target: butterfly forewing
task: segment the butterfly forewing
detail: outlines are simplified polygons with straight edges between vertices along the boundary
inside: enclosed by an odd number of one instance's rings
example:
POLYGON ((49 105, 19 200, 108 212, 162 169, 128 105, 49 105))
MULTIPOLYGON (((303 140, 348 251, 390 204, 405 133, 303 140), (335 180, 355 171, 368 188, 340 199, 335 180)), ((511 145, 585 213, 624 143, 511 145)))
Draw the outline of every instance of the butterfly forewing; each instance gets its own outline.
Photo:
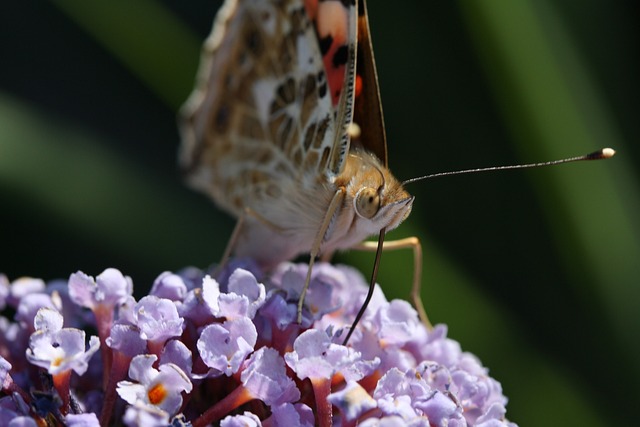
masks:
POLYGON ((360 126, 361 133, 357 142, 362 144, 364 148, 376 155, 384 166, 388 166, 386 136, 377 73, 370 34, 367 9, 364 2, 360 2, 358 6, 358 19, 357 38, 358 42, 357 57, 357 75, 361 83, 355 103, 353 121, 360 126))
MULTIPOLYGON (((342 170, 349 147, 347 129, 351 121, 352 108, 355 43, 347 48, 346 72, 342 75, 341 94, 334 105, 317 37, 317 30, 303 2, 299 0, 277 1, 228 1, 218 15, 211 35, 206 42, 196 89, 183 109, 183 140, 181 162, 191 184, 212 197, 217 204, 237 217, 246 207, 261 215, 273 230, 308 238, 316 232, 333 192, 318 195, 318 186, 342 170), (316 206, 306 206, 312 193, 316 206)), ((347 10, 344 27, 355 33, 355 13, 347 10)))

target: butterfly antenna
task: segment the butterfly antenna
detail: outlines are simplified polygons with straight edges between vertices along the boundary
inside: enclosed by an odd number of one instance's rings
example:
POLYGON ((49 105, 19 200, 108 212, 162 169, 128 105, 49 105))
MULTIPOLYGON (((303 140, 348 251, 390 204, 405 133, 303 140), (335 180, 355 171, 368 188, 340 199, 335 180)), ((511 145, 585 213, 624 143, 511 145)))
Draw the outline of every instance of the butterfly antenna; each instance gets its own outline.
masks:
POLYGON ((437 173, 409 179, 402 182, 402 185, 404 185, 418 181, 446 176, 459 175, 463 174, 485 172, 516 169, 522 169, 538 167, 555 165, 574 162, 592 160, 598 160, 611 158, 615 155, 615 151, 611 148, 605 148, 585 155, 574 157, 551 161, 536 163, 516 165, 501 166, 481 168, 463 170, 437 173))

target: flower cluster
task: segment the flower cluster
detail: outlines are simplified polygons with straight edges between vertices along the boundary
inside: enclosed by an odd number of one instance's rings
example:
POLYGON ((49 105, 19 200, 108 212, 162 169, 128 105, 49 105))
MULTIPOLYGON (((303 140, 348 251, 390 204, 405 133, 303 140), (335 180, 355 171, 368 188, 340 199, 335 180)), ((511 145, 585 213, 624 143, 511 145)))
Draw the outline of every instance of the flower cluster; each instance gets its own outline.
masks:
POLYGON ((0 316, 0 420, 17 426, 56 425, 94 426, 116 424, 156 426, 303 426, 516 426, 505 419, 506 401, 500 386, 473 355, 461 351, 458 343, 446 337, 446 326, 426 329, 408 303, 398 300, 388 302, 378 287, 370 305, 346 346, 341 343, 366 295, 367 286, 360 274, 350 268, 320 263, 314 267, 301 321, 297 323, 297 303, 309 266, 302 264, 283 263, 266 278, 252 262, 236 260, 214 276, 191 268, 176 274, 165 272, 156 279, 149 294, 137 301, 132 295, 132 279, 111 268, 94 278, 80 272, 72 274, 67 283, 25 278, 10 282, 0 274, 0 310, 8 317, 0 316), (96 333, 87 340, 84 330, 96 333))

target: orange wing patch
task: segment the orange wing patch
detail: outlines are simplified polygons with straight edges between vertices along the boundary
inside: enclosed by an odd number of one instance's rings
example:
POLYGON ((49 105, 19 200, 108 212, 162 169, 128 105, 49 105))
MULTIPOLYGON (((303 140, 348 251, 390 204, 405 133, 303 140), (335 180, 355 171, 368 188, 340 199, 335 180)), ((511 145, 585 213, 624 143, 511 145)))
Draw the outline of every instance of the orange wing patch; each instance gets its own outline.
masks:
POLYGON ((333 0, 319 2, 311 0, 307 0, 305 4, 310 17, 314 22, 321 51, 334 107, 338 104, 343 88, 348 57, 348 50, 349 36, 348 32, 349 22, 349 10, 345 8, 342 2, 333 0))

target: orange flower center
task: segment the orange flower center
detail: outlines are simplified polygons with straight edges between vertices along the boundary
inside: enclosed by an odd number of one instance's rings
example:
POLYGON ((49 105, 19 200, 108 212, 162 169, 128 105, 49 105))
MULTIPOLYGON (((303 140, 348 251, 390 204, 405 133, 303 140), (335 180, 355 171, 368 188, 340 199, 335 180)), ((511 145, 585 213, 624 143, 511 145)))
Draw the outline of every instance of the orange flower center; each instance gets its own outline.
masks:
POLYGON ((165 399, 167 395, 167 391, 163 384, 159 383, 150 388, 148 392, 148 398, 151 404, 157 405, 165 399))

